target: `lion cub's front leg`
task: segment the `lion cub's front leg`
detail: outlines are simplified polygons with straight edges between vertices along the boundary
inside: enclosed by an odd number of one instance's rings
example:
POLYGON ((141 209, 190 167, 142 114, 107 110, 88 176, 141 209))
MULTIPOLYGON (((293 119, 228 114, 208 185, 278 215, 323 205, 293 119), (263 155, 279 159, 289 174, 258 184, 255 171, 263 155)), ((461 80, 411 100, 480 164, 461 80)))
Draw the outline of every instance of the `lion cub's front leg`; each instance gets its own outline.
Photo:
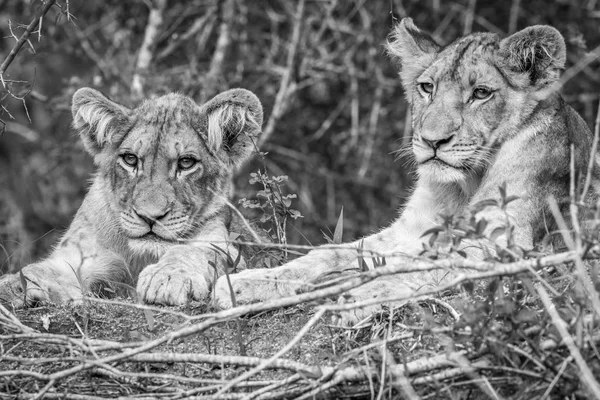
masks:
MULTIPOLYGON (((149 265, 142 270, 138 278, 137 291, 139 297, 143 302, 170 305, 180 305, 192 300, 201 301, 206 300, 215 281, 223 272, 227 266, 223 256, 212 249, 204 247, 197 247, 190 245, 177 245, 172 247, 154 264, 149 265)), ((237 255, 237 249, 229 248, 230 257, 235 259, 237 255)))

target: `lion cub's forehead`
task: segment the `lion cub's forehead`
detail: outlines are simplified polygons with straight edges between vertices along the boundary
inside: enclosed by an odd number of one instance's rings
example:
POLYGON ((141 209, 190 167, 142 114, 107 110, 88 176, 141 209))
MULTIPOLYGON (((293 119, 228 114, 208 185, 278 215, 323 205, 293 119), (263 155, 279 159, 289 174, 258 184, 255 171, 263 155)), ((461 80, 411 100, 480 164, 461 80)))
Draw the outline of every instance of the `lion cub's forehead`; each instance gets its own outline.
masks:
POLYGON ((499 46, 500 40, 498 35, 489 33, 476 33, 462 38, 452 43, 442 50, 432 65, 425 71, 423 75, 427 75, 437 81, 447 81, 458 82, 465 86, 471 86, 478 84, 492 83, 492 82, 503 78, 496 66, 495 53, 499 46))
POLYGON ((199 107, 191 98, 175 93, 167 95, 145 101, 133 111, 133 118, 135 122, 130 132, 120 146, 129 149, 140 155, 151 153, 158 149, 166 155, 174 158, 185 152, 204 153, 205 147, 199 131, 202 118, 199 107))
POLYGON ((160 97, 146 100, 134 110, 134 116, 139 121, 150 125, 173 124, 186 124, 190 125, 196 120, 200 119, 200 113, 198 105, 189 97, 176 93, 172 93, 160 97))

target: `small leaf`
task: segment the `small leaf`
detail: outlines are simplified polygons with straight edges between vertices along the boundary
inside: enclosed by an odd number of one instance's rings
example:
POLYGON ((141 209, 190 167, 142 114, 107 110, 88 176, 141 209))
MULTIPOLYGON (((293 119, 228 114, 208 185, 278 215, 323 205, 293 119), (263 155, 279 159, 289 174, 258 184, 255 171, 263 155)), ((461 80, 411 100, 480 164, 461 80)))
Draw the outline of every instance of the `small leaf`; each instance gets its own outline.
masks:
POLYGON ((484 231, 488 224, 487 220, 484 218, 483 218, 479 220, 476 225, 476 233, 480 235, 482 235, 484 231))
POLYGON ((493 230, 490 235, 490 240, 494 241, 502 235, 506 234, 505 233, 505 228, 503 227, 498 227, 493 230))
POLYGON ((433 247, 438 238, 439 234, 440 233, 436 232, 432 234, 429 239, 429 246, 432 247, 433 247))
POLYGON ((336 244, 341 244, 342 242, 343 230, 343 207, 342 207, 340 212, 333 236, 333 243, 336 244))
POLYGON ((148 326, 148 330, 151 331, 153 331, 155 326, 155 320, 153 314, 150 310, 146 309, 143 310, 148 326))
POLYGON ((496 207, 498 206, 498 202, 496 200, 492 199, 487 199, 478 202, 472 205, 470 208, 472 212, 477 213, 481 211, 487 207, 493 206, 496 207))
POLYGON ((498 279, 493 279, 489 284, 487 289, 490 294, 494 294, 498 288, 499 287, 499 283, 498 279))
POLYGON ((506 189, 507 185, 505 180, 498 188, 500 193, 501 198, 504 200, 506 199, 506 189))
POLYGON ((463 287, 467 292, 472 293, 474 290, 474 285, 472 281, 467 281, 463 283, 463 287))
POLYGON ((509 195, 511 196, 507 196, 504 200, 504 204, 506 205, 520 198, 519 196, 513 195, 509 195))
POLYGON ((435 226, 425 231, 421 236, 421 238, 426 236, 427 235, 441 232, 445 231, 445 228, 441 226, 435 226))
POLYGON ((535 312, 533 310, 529 309, 523 309, 519 311, 515 317, 515 322, 524 323, 524 322, 528 322, 535 323, 537 320, 537 316, 535 312))
POLYGON ((294 219, 301 218, 303 218, 302 214, 297 210, 289 209, 291 210, 288 210, 289 215, 294 219))
POLYGON ((23 274, 22 270, 19 270, 19 274, 20 282, 23 292, 26 293, 27 291, 27 279, 25 275, 23 274))
POLYGON ((49 315, 45 315, 41 317, 42 325, 45 330, 48 331, 50 324, 50 317, 49 315))

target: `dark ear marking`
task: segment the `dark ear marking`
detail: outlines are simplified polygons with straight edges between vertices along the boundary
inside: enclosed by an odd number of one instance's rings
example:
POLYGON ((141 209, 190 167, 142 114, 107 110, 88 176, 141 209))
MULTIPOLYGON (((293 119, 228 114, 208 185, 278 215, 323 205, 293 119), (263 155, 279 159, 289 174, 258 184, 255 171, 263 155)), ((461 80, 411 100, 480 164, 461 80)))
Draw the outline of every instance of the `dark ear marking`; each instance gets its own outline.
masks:
POLYGON ((129 109, 112 101, 95 89, 87 88, 81 88, 74 93, 72 104, 73 126, 79 133, 86 149, 93 157, 103 150, 105 146, 115 142, 128 125, 128 118, 131 112, 129 109))
POLYGON ((255 149, 257 139, 261 132, 263 115, 261 103, 253 93, 244 89, 232 89, 218 95, 202 107, 203 112, 207 115, 207 144, 210 150, 217 152, 221 149, 225 151, 231 164, 238 166, 242 164, 255 149))
POLYGON ((526 28, 504 39, 500 43, 499 54, 500 64, 513 73, 522 74, 527 74, 529 85, 542 88, 557 80, 564 67, 566 59, 566 49, 564 40, 559 31, 549 26, 538 25, 526 28))

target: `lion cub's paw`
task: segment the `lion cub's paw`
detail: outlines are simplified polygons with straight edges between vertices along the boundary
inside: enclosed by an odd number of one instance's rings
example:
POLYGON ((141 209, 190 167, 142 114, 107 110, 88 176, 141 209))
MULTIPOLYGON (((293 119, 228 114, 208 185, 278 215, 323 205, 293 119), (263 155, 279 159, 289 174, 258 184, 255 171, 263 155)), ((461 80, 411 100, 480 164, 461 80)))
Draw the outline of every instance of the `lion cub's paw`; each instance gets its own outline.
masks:
MULTIPOLYGON (((352 303, 367 301, 374 301, 381 299, 393 297, 394 295, 399 296, 403 294, 408 294, 414 292, 409 288, 396 282, 388 281, 376 280, 350 290, 338 299, 338 304, 348 304, 349 309, 338 312, 333 318, 333 324, 346 327, 359 325, 362 321, 366 320, 372 315, 381 311, 383 304, 377 303, 355 308, 350 308, 352 303)), ((405 303, 407 301, 394 301, 384 303, 389 307, 395 307, 405 303)))
MULTIPOLYGON (((265 301, 282 297, 277 290, 277 280, 271 276, 271 270, 267 269, 252 269, 248 270, 244 270, 236 274, 229 275, 229 279, 233 292, 233 296, 237 305, 248 304, 265 301)), ((213 304, 216 308, 223 309, 228 309, 232 307, 232 297, 227 276, 221 276, 217 281, 215 285, 213 297, 213 304)))
POLYGON ((58 303, 81 299, 84 296, 82 291, 75 282, 67 282, 69 279, 58 279, 48 272, 49 266, 41 263, 30 265, 24 268, 21 273, 6 275, 0 278, 0 302, 11 305, 12 307, 21 308, 35 305, 44 302, 53 302, 58 303))
POLYGON ((336 313, 332 318, 333 325, 344 327, 353 327, 358 325, 360 326, 361 322, 368 320, 370 316, 382 310, 381 304, 374 306, 351 309, 336 313))
POLYGON ((210 285, 202 271, 185 268, 177 264, 171 264, 159 261, 158 263, 149 265, 143 269, 139 276, 137 286, 137 293, 142 302, 167 305, 181 305, 186 303, 191 300, 202 301, 206 299, 210 291, 210 285))

